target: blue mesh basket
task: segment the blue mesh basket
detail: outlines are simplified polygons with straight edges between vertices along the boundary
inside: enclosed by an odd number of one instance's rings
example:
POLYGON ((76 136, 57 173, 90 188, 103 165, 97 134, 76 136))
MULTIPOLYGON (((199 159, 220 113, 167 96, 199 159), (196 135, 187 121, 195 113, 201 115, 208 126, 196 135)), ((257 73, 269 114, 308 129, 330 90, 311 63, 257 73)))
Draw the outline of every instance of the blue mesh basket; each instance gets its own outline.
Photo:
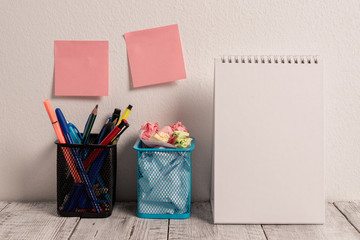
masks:
POLYGON ((137 215, 141 218, 154 218, 177 219, 184 219, 190 217, 191 201, 191 152, 194 148, 194 139, 190 147, 185 149, 168 149, 150 148, 144 145, 139 138, 134 145, 134 149, 137 150, 137 215))

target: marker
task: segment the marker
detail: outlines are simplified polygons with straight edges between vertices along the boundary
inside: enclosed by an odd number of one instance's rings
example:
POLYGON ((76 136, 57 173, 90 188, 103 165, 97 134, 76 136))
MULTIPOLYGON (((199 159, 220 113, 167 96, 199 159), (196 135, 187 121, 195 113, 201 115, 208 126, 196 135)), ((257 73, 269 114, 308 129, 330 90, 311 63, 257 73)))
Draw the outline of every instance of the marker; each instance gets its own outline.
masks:
POLYGON ((118 122, 117 125, 119 125, 124 118, 126 120, 132 109, 132 105, 128 105, 127 109, 126 109, 121 117, 118 122))
MULTIPOLYGON (((57 118, 49 100, 48 99, 43 102, 52 124, 59 143, 63 144, 66 143, 63 133, 60 126, 57 118)), ((81 183, 81 180, 79 175, 75 167, 74 161, 69 153, 69 149, 67 148, 63 148, 65 158, 69 166, 70 171, 75 183, 81 183)))
MULTIPOLYGON (((121 120, 126 120, 132 109, 132 105, 128 105, 127 109, 125 110, 123 114, 119 120, 117 124, 118 125, 123 121, 121 120)), ((116 137, 114 137, 111 142, 115 142, 116 144, 116 137)))
POLYGON ((64 136, 62 132, 57 118, 49 100, 48 99, 44 101, 43 102, 49 117, 54 129, 56 135, 59 141, 59 143, 66 143, 64 136))

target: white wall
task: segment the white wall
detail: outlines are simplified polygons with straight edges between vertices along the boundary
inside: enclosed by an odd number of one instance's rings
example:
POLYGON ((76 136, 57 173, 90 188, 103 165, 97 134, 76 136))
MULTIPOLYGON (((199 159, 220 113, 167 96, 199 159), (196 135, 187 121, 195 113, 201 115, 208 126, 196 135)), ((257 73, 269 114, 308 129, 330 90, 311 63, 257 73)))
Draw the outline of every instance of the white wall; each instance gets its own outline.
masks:
POLYGON ((193 157, 193 200, 208 200, 210 195, 211 147, 212 132, 213 58, 222 54, 292 54, 296 55, 313 54, 321 55, 324 60, 325 106, 326 188, 327 200, 360 199, 360 30, 360 3, 356 1, 262 1, 258 0, 240 1, 193 0, 177 1, 122 1, 118 0, 100 1, 81 0, 77 1, 33 0, 26 1, 2 0, 0 4, 0 135, 0 200, 25 200, 56 199, 56 157, 55 136, 42 102, 46 98, 50 99, 54 107, 61 107, 69 120, 82 128, 93 106, 99 103, 99 114, 93 130, 98 131, 107 116, 117 107, 124 109, 130 102, 134 107, 129 119, 131 126, 118 146, 118 200, 134 200, 136 196, 136 153, 132 148, 140 125, 146 121, 159 121, 159 125, 170 124, 180 119, 188 127, 197 141, 193 157), (131 88, 124 36, 125 32, 167 25, 175 23, 179 25, 188 79, 167 84, 136 89, 131 88), (54 97, 54 58, 53 40, 109 40, 110 68, 110 88, 108 98, 54 97))

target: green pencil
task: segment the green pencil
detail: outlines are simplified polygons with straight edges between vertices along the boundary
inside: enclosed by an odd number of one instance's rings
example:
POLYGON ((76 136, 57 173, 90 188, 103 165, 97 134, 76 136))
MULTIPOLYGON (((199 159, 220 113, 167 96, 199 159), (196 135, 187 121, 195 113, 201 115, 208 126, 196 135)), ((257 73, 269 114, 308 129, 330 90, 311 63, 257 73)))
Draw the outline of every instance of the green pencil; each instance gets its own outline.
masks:
POLYGON ((92 128, 97 115, 98 107, 98 105, 95 106, 95 107, 89 116, 89 117, 85 126, 85 127, 82 140, 81 143, 83 144, 87 144, 90 134, 92 128))

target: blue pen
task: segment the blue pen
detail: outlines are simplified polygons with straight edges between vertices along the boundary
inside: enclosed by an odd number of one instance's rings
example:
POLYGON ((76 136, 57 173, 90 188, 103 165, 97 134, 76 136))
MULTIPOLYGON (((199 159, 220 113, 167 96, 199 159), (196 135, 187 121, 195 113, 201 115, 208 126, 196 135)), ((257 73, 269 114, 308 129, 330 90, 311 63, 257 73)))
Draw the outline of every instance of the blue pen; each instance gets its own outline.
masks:
POLYGON ((70 133, 70 134, 74 142, 74 143, 79 144, 81 144, 81 141, 82 137, 79 131, 74 124, 73 124, 69 122, 67 123, 70 133))
POLYGON ((68 196, 69 196, 64 206, 64 210, 70 212, 68 211, 72 211, 75 207, 75 201, 73 201, 73 198, 76 197, 83 188, 81 183, 74 183, 68 196))
MULTIPOLYGON (((108 149, 104 149, 102 153, 99 155, 91 166, 89 172, 88 170, 88 174, 91 184, 92 185, 93 185, 97 179, 97 176, 101 177, 98 175, 100 171, 106 156, 108 153, 108 149)), ((80 202, 79 206, 80 208, 84 208, 85 207, 86 199, 81 199, 80 202)))
MULTIPOLYGON (((73 124, 69 122, 67 123, 70 133, 70 134, 75 144, 81 144, 82 135, 81 134, 74 124, 73 124)), ((69 178, 70 176, 70 172, 68 172, 66 178, 66 182, 63 187, 63 189, 65 189, 69 186, 67 185, 72 183, 71 182, 69 178)), ((68 206, 70 206, 67 202, 64 209, 68 211, 70 211, 68 206)), ((79 186, 75 186, 75 183, 72 188, 78 187, 79 186)), ((77 194, 77 192, 74 193, 77 194)), ((71 196, 73 195, 68 195, 71 196)), ((71 201, 66 201, 69 202, 71 201)), ((71 199, 70 197, 69 199, 71 199)))
MULTIPOLYGON (((83 165, 81 160, 76 151, 72 148, 70 148, 71 151, 73 155, 75 164, 78 169, 81 178, 85 186, 85 188, 89 196, 93 206, 97 213, 100 213, 101 211, 99 204, 97 203, 95 194, 91 186, 91 185, 90 181, 86 173, 83 165)), ((61 128, 67 143, 72 144, 74 144, 73 140, 71 137, 69 129, 65 118, 62 112, 58 107, 55 111, 61 128)))
POLYGON ((110 122, 106 123, 100 132, 98 139, 97 144, 100 144, 103 139, 114 129, 116 125, 113 122, 109 121, 110 122))

